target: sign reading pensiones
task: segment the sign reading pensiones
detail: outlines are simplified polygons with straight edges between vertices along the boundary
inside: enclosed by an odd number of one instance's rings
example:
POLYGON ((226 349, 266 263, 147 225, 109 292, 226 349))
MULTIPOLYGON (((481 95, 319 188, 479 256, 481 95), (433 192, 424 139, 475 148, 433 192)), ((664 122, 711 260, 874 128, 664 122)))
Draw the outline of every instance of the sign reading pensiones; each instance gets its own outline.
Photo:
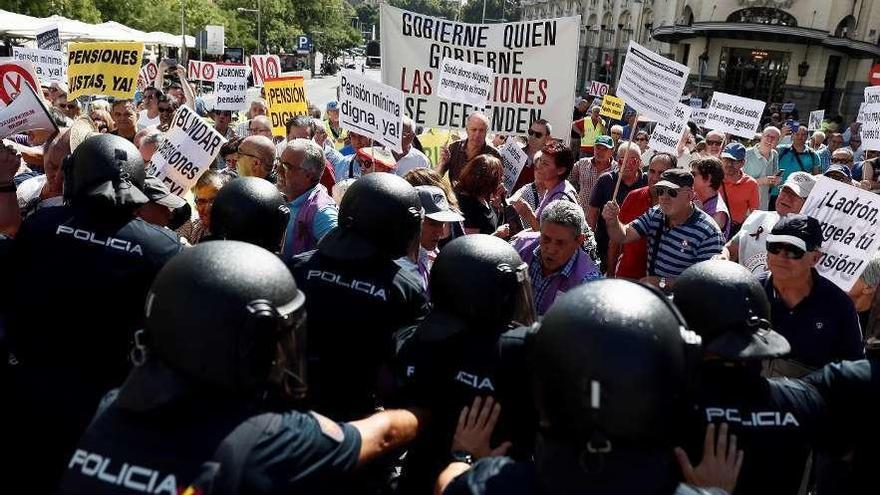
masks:
POLYGON ((72 99, 80 96, 103 95, 124 99, 133 99, 136 89, 136 82, 140 68, 144 44, 140 42, 90 42, 86 43, 68 43, 68 79, 69 93, 68 98, 72 99))
POLYGON ((66 80, 66 62, 64 54, 60 51, 56 51, 37 49, 32 49, 21 47, 12 47, 12 58, 16 60, 26 60, 32 63, 40 80, 45 84, 55 81, 61 82, 66 80))
POLYGON ((693 110, 693 107, 678 102, 671 118, 657 124, 651 136, 648 147, 658 152, 668 152, 678 157, 678 145, 687 127, 687 123, 693 110))
POLYGON ((499 153, 502 158, 504 173, 503 180, 503 184, 509 196, 514 193, 513 188, 520 174, 528 159, 528 157, 520 145, 517 139, 509 138, 505 144, 498 149, 499 153))
POLYGON ((354 71, 343 70, 340 77, 340 107, 339 121, 342 128, 373 139, 398 153, 402 152, 401 143, 404 96, 403 92, 397 89, 374 81, 354 71))
POLYGON ((268 105, 268 116, 271 121, 273 135, 286 137, 286 124, 289 119, 298 115, 304 115, 308 113, 308 105, 306 97, 304 79, 303 77, 294 76, 275 79, 264 79, 264 91, 268 105))
POLYGON ((661 56, 635 42, 630 41, 616 91, 616 95, 641 114, 658 121, 664 121, 668 119, 679 101, 689 74, 688 67, 661 56))
POLYGON ((703 127, 717 131, 723 132, 750 139, 754 138, 759 126, 761 116, 765 106, 765 102, 715 91, 707 109, 706 121, 703 127))
POLYGON ((208 123, 200 118, 197 113, 185 105, 181 105, 175 114, 170 128, 166 135, 166 139, 153 155, 149 171, 167 185, 171 193, 182 196, 193 186, 201 175, 215 159, 226 139, 208 123))
POLYGON ((834 283, 843 290, 848 292, 852 287, 880 246, 876 239, 880 233, 878 226, 878 214, 880 214, 880 202, 877 195, 869 191, 860 189, 824 176, 818 176, 815 184, 800 213, 816 218, 821 224, 823 239, 820 257, 816 267, 819 273, 834 283))
POLYGON ((563 62, 577 59, 580 19, 576 17, 483 25, 460 23, 401 10, 382 3, 381 11, 382 81, 403 91, 406 95, 405 112, 419 125, 431 128, 465 128, 467 116, 475 110, 483 110, 491 121, 490 132, 525 135, 534 120, 547 119, 559 137, 566 136, 571 125, 571 107, 574 100, 577 64, 563 62), (438 97, 440 65, 445 57, 488 67, 495 76, 486 106, 481 109, 463 102, 445 100, 438 97))
POLYGON ((240 64, 227 64, 215 63, 215 85, 216 103, 214 109, 219 110, 241 111, 247 109, 247 80, 248 70, 247 66, 240 64))

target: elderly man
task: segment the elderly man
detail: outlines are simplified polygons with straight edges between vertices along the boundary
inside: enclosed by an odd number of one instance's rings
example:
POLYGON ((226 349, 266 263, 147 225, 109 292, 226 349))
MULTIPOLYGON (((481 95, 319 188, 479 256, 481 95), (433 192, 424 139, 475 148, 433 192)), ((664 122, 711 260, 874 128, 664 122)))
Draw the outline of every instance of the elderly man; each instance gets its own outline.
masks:
POLYGON ((578 200, 584 211, 589 211, 590 205, 590 198, 596 183, 601 175, 616 168, 618 163, 614 160, 614 144, 610 136, 598 136, 595 141, 593 156, 579 159, 574 165, 568 179, 578 192, 578 200))
POLYGON ((687 268, 701 261, 707 260, 720 253, 724 245, 723 233, 709 215, 694 205, 695 193, 693 189, 694 178, 691 172, 676 168, 664 171, 654 187, 660 203, 627 225, 621 223, 619 217, 620 209, 616 201, 608 201, 601 214, 608 224, 608 233, 612 241, 622 244, 633 242, 643 238, 648 239, 648 275, 642 281, 669 291, 674 285, 675 279, 687 268))
POLYGON ((332 141, 336 150, 340 150, 345 146, 345 142, 348 137, 348 132, 342 128, 339 122, 339 106, 337 101, 331 101, 326 104, 325 111, 325 119, 323 122, 324 128, 327 135, 332 141))
POLYGON ((410 170, 417 168, 430 168, 430 161, 423 153, 413 146, 413 142, 415 138, 415 124, 413 120, 407 116, 403 116, 403 120, 401 145, 403 152, 401 153, 393 152, 397 162, 396 174, 403 176, 410 170))
POLYGON ((70 144, 70 129, 62 128, 54 138, 46 143, 43 156, 45 173, 25 180, 18 187, 16 192, 19 208, 22 213, 22 217, 26 217, 40 208, 58 206, 63 204, 62 189, 64 177, 62 167, 62 163, 65 157, 71 153, 70 144))
MULTIPOLYGON (((319 125, 319 121, 307 115, 299 115, 288 119, 285 124, 286 130, 286 139, 276 144, 276 157, 280 158, 287 145, 297 139, 305 139, 314 140, 320 147, 319 137, 315 134, 320 130, 324 130, 319 125)), ((330 162, 325 157, 325 166, 320 182, 330 192, 336 183, 335 172, 330 162)))
POLYGON ((55 108, 59 109, 68 119, 75 119, 79 117, 81 112, 81 106, 78 100, 75 99, 69 100, 67 94, 62 94, 57 97, 54 104, 55 108))
MULTIPOLYGON (((870 323, 869 319, 873 303, 877 289, 880 284, 880 252, 876 252, 873 257, 869 260, 867 266, 848 293, 853 302, 859 317, 859 321, 863 332, 867 332, 870 327, 870 323)), ((867 338, 871 335, 865 335, 867 338)))
POLYGON ((282 258, 288 260, 298 254, 314 249, 321 238, 328 232, 337 226, 338 209, 336 204, 320 181, 325 165, 323 152, 319 146, 309 139, 295 139, 287 144, 278 163, 278 178, 277 187, 288 200, 290 209, 290 221, 286 230, 282 248, 282 258))
POLYGON ((842 134, 836 132, 831 134, 827 138, 827 145, 823 147, 821 151, 816 150, 819 154, 823 172, 827 170, 831 163, 833 153, 837 150, 843 147, 844 141, 842 134))
POLYGON ((600 106, 593 106, 590 110, 590 115, 582 119, 573 122, 572 126, 573 130, 581 136, 580 143, 580 154, 581 158, 593 156, 594 148, 597 137, 606 134, 605 130, 606 126, 600 115, 600 106))
POLYGON ((264 115, 259 115, 252 118, 248 123, 247 130, 249 136, 264 136, 271 140, 273 138, 272 131, 272 127, 270 119, 264 115))
POLYGON ((590 257, 581 247, 585 239, 586 223, 581 207, 569 201, 557 200, 548 204, 542 212, 540 220, 540 236, 525 243, 517 248, 521 258, 529 265, 529 271, 537 313, 542 316, 550 307, 558 295, 586 282, 601 278, 601 273, 590 257))
POLYGON ((240 143, 238 150, 237 172, 240 177, 247 177, 252 176, 262 178, 274 183, 276 182, 276 177, 274 172, 275 152, 274 145, 270 139, 264 136, 249 136, 240 143))
POLYGON ((770 301, 772 327, 790 342, 791 352, 786 360, 771 362, 771 374, 797 377, 832 362, 844 360, 857 360, 863 358, 862 336, 855 307, 850 297, 832 282, 819 274, 815 268, 824 255, 820 250, 823 239, 820 221, 802 214, 790 214, 781 218, 766 237, 767 261, 769 272, 760 275, 759 279, 770 301))
POLYGON ((830 164, 823 174, 824 175, 838 181, 857 187, 861 187, 860 182, 853 179, 854 174, 852 169, 853 165, 853 157, 851 151, 845 148, 841 148, 833 152, 830 164))
POLYGON ((705 138, 706 146, 703 156, 707 156, 720 157, 725 137, 723 132, 713 130, 708 133, 705 138))
MULTIPOLYGON (((792 136, 792 143, 789 145, 780 145, 776 147, 779 154, 778 163, 779 169, 782 174, 780 179, 784 182, 790 174, 797 171, 806 172, 814 175, 820 173, 820 166, 821 162, 817 153, 810 149, 806 146, 807 134, 807 128, 801 125, 792 136)), ((779 187, 777 186, 771 190, 770 207, 774 209, 776 200, 779 194, 779 187)))
POLYGON ((747 151, 745 147, 739 142, 732 142, 726 146, 721 155, 724 176, 721 187, 720 193, 729 210, 732 223, 730 231, 731 236, 737 233, 745 220, 751 212, 759 209, 759 194, 757 181, 743 172, 747 151))
POLYGON ((544 119, 538 119, 532 123, 529 129, 527 143, 522 148, 526 155, 527 159, 512 189, 508 194, 512 194, 517 191, 522 187, 534 181, 534 162, 536 154, 540 152, 551 138, 551 133, 552 129, 549 123, 544 119))
POLYGON ((467 139, 451 143, 441 158, 441 163, 437 170, 442 175, 448 171, 450 181, 454 183, 458 178, 461 171, 469 160, 481 154, 490 154, 501 160, 500 155, 497 150, 486 142, 486 137, 490 124, 488 117, 483 112, 474 112, 467 118, 466 125, 467 139))
POLYGON ((148 127, 156 126, 160 125, 160 116, 158 106, 159 97, 164 96, 161 90, 151 86, 143 90, 143 109, 138 113, 137 127, 138 131, 148 127))
POLYGON ((771 188, 780 183, 778 161, 778 153, 776 149, 782 133, 777 127, 769 126, 763 130, 760 142, 747 150, 743 172, 756 180, 759 194, 759 209, 764 210, 769 210, 771 188))
POLYGON ((114 122, 116 129, 110 132, 112 134, 118 135, 132 142, 137 132, 137 112, 133 100, 120 99, 113 102, 111 108, 111 116, 114 122))

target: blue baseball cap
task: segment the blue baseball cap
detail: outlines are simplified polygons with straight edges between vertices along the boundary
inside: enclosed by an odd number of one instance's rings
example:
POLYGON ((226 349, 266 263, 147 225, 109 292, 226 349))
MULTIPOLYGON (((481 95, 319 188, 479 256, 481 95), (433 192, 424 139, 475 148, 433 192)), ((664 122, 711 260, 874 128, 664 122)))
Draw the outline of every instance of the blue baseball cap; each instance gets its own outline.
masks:
POLYGON ((334 110, 338 110, 338 101, 333 100, 335 101, 331 101, 326 104, 326 109, 327 111, 334 110))
POLYGON ((826 176, 830 176, 836 173, 843 174, 848 179, 852 180, 852 174, 850 169, 846 165, 840 164, 831 164, 827 170, 822 174, 826 176))
POLYGON ((741 143, 737 142, 733 142, 726 145, 720 156, 722 158, 727 158, 731 159, 735 161, 741 161, 745 160, 746 154, 746 148, 741 143))

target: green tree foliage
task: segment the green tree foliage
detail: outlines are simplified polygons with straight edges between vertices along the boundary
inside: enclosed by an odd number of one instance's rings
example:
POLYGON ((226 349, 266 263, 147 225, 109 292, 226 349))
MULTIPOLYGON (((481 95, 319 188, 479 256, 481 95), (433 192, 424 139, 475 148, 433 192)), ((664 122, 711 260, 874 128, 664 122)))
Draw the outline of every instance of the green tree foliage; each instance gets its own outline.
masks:
MULTIPOLYGON (((496 23, 503 19, 507 22, 518 21, 521 17, 521 8, 519 0, 486 0, 486 8, 485 15, 487 23, 496 23)), ((473 0, 466 3, 462 9, 462 21, 473 23, 481 23, 483 12, 483 2, 478 0, 473 0)))

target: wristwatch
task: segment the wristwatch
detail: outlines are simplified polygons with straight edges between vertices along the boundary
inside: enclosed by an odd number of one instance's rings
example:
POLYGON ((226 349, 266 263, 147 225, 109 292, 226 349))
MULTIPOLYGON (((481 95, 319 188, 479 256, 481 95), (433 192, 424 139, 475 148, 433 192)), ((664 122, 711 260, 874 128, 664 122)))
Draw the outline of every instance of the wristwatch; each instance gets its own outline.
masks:
POLYGON ((452 462, 458 462, 465 463, 469 465, 473 465, 474 461, 472 454, 466 451, 460 450, 453 450, 451 453, 451 458, 452 462))

